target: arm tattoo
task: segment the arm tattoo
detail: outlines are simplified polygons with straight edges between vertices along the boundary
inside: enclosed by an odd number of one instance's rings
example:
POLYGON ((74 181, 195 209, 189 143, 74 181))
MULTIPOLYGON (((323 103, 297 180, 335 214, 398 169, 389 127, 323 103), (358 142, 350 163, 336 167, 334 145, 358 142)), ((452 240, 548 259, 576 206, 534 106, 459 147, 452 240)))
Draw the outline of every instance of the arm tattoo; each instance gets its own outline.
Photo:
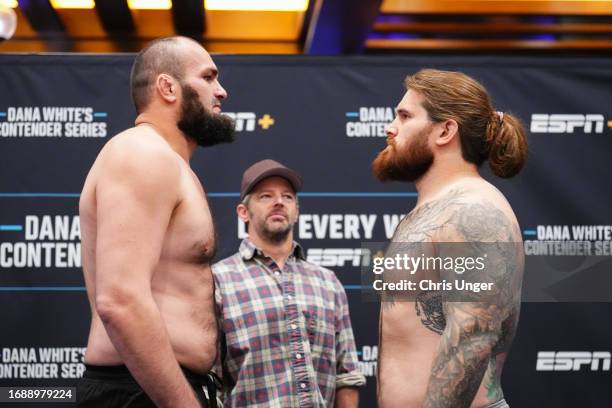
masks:
POLYGON ((415 307, 416 315, 420 317, 423 325, 428 329, 436 333, 441 335, 446 325, 446 318, 443 312, 443 299, 440 293, 436 291, 423 291, 418 294, 415 301, 415 307))
POLYGON ((485 298, 471 299, 466 302, 443 302, 443 310, 446 317, 446 324, 430 375, 426 401, 424 407, 470 407, 488 369, 488 377, 484 384, 488 391, 487 396, 494 402, 500 399, 502 395, 499 383, 498 370, 494 362, 498 354, 506 353, 516 328, 520 303, 520 279, 523 263, 522 254, 512 242, 520 242, 520 230, 505 214, 491 203, 482 201, 477 203, 465 203, 447 220, 447 224, 461 241, 472 243, 477 247, 479 243, 490 243, 487 248, 495 247, 497 253, 489 259, 492 263, 484 270, 485 276, 476 277, 494 283, 492 293, 488 293, 485 298))

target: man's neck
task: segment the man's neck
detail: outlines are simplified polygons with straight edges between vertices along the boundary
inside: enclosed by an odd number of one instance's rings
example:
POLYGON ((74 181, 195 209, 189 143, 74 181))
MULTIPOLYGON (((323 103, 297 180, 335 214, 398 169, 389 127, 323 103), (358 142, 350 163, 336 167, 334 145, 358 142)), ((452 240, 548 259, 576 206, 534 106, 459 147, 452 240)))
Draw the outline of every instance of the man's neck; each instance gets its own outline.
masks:
POLYGON ((447 155, 447 157, 442 156, 438 156, 428 171, 418 180, 415 183, 418 194, 418 197, 416 206, 419 206, 425 202, 429 201, 448 186, 462 179, 469 178, 481 178, 478 172, 476 165, 466 162, 462 157, 454 155, 447 155))
POLYGON ((293 234, 289 233, 285 240, 278 242, 272 242, 261 237, 255 234, 249 235, 249 239, 253 244, 264 252, 264 254, 272 258, 280 268, 283 268, 286 260, 293 250, 293 234))
POLYGON ((144 125, 153 128, 155 132, 165 139, 172 149, 184 159, 188 164, 197 146, 197 144, 183 134, 183 133, 172 120, 161 121, 157 118, 161 116, 147 112, 143 112, 137 117, 135 121, 136 126, 144 125))

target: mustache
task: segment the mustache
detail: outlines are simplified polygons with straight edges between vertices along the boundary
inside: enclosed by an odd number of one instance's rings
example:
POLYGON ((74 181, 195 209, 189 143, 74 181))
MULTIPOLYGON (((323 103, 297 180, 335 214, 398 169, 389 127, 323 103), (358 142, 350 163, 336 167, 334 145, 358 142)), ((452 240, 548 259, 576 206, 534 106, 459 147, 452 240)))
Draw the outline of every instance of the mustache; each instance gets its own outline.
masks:
POLYGON ((288 218, 288 215, 286 211, 274 210, 269 213, 268 214, 266 218, 277 215, 281 215, 285 217, 286 218, 288 218))

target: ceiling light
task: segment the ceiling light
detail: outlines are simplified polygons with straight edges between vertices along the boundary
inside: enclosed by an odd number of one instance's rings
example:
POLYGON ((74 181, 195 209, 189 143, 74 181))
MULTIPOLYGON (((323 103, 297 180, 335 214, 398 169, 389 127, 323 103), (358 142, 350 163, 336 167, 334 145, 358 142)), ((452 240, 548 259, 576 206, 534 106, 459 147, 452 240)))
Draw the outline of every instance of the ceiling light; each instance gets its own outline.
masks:
POLYGON ((6 40, 10 39, 13 35, 16 29, 17 23, 17 19, 14 9, 0 6, 0 41, 6 40))
POLYGON ((55 9, 92 9, 96 6, 94 0, 50 0, 51 5, 55 9))
POLYGON ((18 5, 18 4, 17 0, 0 0, 0 7, 12 8, 16 8, 18 5))
POLYGON ((305 11, 308 7, 308 0, 205 0, 204 3, 205 9, 210 10, 234 10, 257 11, 305 11))
POLYGON ((128 7, 133 10, 138 9, 147 9, 166 10, 170 10, 172 7, 172 0, 128 0, 128 7))

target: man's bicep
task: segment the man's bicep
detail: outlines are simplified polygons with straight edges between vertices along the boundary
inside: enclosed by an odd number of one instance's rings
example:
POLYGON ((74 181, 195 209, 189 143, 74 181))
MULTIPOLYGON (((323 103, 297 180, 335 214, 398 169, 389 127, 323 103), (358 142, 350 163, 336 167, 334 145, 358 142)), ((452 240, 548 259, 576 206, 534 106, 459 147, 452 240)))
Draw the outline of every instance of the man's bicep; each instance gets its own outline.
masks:
POLYGON ((489 312, 496 307, 502 311, 502 318, 507 315, 520 297, 521 282, 524 262, 522 241, 515 237, 516 224, 491 203, 484 201, 477 203, 468 203, 450 219, 444 234, 444 242, 437 243, 437 251, 445 260, 449 260, 451 268, 443 270, 442 277, 455 283, 452 301, 466 303, 457 310, 469 310, 482 312, 484 316, 492 316, 489 312))
POLYGON ((176 202, 175 187, 171 185, 172 181, 167 173, 163 174, 158 168, 149 168, 142 161, 126 166, 114 166, 100 179, 96 188, 97 223, 96 262, 96 279, 98 292, 119 282, 123 285, 129 287, 131 283, 138 285, 144 281, 148 282, 160 255, 167 226, 176 202))

